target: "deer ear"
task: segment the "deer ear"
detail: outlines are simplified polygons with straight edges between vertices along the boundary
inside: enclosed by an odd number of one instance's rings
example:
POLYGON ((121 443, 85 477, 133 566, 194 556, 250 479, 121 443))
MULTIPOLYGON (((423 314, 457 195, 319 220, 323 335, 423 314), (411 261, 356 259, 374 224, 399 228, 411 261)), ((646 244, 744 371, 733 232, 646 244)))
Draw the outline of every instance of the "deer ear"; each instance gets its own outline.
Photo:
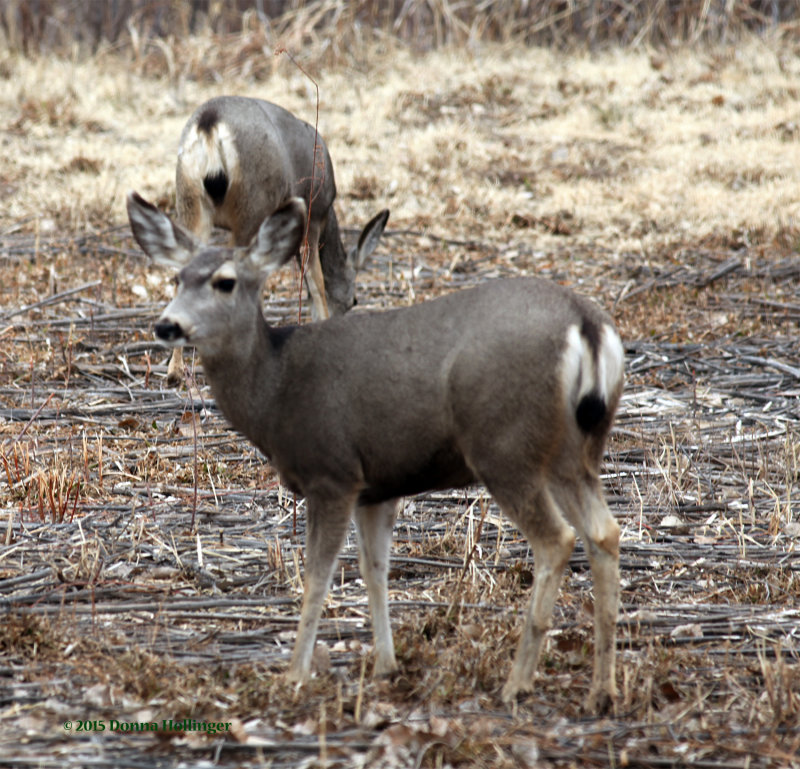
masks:
POLYGON ((189 261, 199 244, 192 234, 173 221, 169 217, 132 190, 127 197, 127 209, 132 232, 141 249, 158 264, 179 269, 189 261))
POLYGON ((358 242, 348 255, 348 259, 356 270, 361 268, 376 248, 383 233, 389 217, 389 210, 385 209, 378 214, 365 225, 359 236, 358 242))
POLYGON ((262 223, 256 235, 242 257, 265 277, 278 269, 299 251, 305 229, 306 208, 302 198, 292 198, 282 207, 276 211, 262 223))

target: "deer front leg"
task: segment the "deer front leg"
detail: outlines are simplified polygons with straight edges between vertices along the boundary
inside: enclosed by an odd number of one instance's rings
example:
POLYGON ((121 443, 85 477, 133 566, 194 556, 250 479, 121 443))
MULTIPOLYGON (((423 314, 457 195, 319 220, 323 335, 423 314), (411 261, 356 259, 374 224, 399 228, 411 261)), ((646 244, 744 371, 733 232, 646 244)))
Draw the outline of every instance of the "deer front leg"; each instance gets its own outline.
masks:
POLYGON ((356 507, 355 516, 359 545, 359 564, 361 573, 367 587, 373 630, 376 658, 373 672, 374 676, 387 675, 397 670, 389 615, 387 582, 393 527, 397 513, 398 503, 394 500, 378 505, 356 507))
POLYGON ((292 658, 287 676, 290 681, 302 684, 310 680, 311 662, 319 623, 325 599, 329 590, 338 556, 341 550, 350 521, 353 500, 319 500, 309 497, 307 501, 307 522, 305 564, 305 585, 299 625, 292 658))

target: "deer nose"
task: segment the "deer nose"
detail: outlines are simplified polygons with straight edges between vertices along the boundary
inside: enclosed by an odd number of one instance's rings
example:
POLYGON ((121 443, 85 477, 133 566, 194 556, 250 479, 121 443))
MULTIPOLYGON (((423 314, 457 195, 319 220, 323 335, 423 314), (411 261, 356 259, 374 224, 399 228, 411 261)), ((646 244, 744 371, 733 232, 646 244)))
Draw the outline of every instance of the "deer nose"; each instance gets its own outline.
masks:
POLYGON ((184 337, 184 332, 179 323, 166 320, 161 320, 156 323, 154 328, 156 336, 163 341, 168 342, 174 342, 184 337))

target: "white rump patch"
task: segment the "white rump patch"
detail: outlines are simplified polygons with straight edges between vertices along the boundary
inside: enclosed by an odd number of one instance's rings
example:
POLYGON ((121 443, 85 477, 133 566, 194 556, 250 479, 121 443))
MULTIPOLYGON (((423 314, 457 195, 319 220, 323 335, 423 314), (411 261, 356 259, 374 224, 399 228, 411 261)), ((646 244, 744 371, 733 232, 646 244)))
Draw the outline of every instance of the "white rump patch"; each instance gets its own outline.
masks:
POLYGON ((578 325, 570 325, 567 331, 566 338, 566 345, 562 354, 561 370, 562 384, 567 402, 577 403, 592 390, 594 383, 592 353, 588 344, 581 334, 578 325))
POLYGON ((602 330, 598 360, 598 369, 597 376, 600 392, 603 398, 607 402, 610 395, 624 378, 624 349, 619 335, 612 326, 605 324, 602 330))
POLYGON ((186 176, 203 189, 203 181, 206 177, 225 173, 231 183, 239 174, 239 161, 232 132, 225 122, 216 123, 209 133, 198 131, 196 125, 191 126, 178 151, 178 157, 186 176))
POLYGON ((574 324, 567 329, 566 344, 562 354, 561 367, 562 385, 568 401, 577 404, 586 395, 594 391, 607 403, 610 395, 617 387, 623 375, 624 363, 624 352, 620 338, 612 326, 604 324, 601 331, 596 370, 592 348, 587 339, 581 335, 578 324, 574 324))

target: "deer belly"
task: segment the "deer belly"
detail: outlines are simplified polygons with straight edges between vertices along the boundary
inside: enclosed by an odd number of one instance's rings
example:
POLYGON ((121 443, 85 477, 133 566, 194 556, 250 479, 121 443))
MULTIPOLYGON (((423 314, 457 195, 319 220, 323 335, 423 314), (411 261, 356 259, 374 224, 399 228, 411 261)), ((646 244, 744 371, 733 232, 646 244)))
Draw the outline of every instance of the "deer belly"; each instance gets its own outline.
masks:
POLYGON ((358 503, 364 505, 375 504, 392 499, 416 494, 431 490, 461 487, 474 483, 478 480, 465 462, 462 453, 451 448, 443 448, 431 453, 416 456, 412 462, 382 465, 365 461, 365 477, 368 485, 359 493, 358 503))

